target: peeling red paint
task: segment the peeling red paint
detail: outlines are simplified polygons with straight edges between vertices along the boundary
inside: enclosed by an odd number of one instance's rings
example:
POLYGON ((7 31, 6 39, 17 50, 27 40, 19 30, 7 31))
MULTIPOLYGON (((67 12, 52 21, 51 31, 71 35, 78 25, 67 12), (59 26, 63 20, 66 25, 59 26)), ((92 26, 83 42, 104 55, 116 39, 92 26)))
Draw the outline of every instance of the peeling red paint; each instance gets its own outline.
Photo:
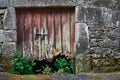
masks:
POLYGON ((31 41, 30 43, 31 39, 30 38, 31 33, 30 29, 31 31, 32 24, 31 26, 32 20, 32 14, 30 12, 29 14, 30 10, 27 11, 26 9, 25 14, 26 12, 25 17, 25 38, 24 36, 25 40, 25 46, 26 54, 27 54, 31 53, 31 41))
POLYGON ((46 17, 45 13, 46 15, 45 10, 40 9, 40 14, 39 12, 40 16, 40 29, 43 29, 44 25, 44 18, 46 17))
POLYGON ((62 24, 63 26, 66 22, 67 24, 67 15, 65 11, 64 11, 60 14, 62 14, 62 24))

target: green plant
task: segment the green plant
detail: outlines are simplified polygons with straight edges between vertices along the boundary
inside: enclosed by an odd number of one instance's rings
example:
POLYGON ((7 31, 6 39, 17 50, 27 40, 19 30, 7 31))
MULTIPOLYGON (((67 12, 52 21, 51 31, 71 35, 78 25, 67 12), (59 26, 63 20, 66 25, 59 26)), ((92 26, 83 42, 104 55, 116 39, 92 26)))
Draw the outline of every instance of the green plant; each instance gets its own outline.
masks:
POLYGON ((71 62, 63 58, 59 58, 55 60, 54 64, 58 70, 57 73, 64 73, 71 74, 72 73, 71 68, 71 62))
POLYGON ((13 74, 21 74, 19 75, 26 74, 32 74, 33 73, 32 70, 32 66, 36 65, 35 64, 32 60, 32 57, 31 56, 23 57, 23 54, 19 53, 15 53, 17 54, 14 54, 13 59, 11 63, 13 67, 11 68, 10 72, 13 74))
POLYGON ((46 66, 42 72, 44 74, 48 74, 52 72, 51 68, 47 65, 46 66))

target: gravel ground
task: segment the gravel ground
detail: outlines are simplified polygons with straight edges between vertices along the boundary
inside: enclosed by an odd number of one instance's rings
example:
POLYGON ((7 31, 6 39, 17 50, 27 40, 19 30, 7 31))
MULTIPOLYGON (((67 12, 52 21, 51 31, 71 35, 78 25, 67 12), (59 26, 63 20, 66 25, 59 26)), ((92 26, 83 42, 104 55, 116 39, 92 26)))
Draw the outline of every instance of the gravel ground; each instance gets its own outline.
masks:
POLYGON ((91 76, 87 75, 57 75, 53 74, 55 75, 50 75, 50 77, 54 80, 93 80, 91 76))
POLYGON ((5 74, 0 74, 0 80, 9 80, 7 75, 5 74))
POLYGON ((120 72, 116 72, 114 73, 90 73, 86 74, 72 75, 74 74, 68 75, 60 75, 56 74, 46 75, 42 74, 34 75, 17 75, 6 73, 0 73, 0 80, 120 80, 120 72))
POLYGON ((120 72, 116 73, 97 73, 87 74, 73 75, 57 75, 55 74, 49 76, 54 80, 120 80, 120 72))

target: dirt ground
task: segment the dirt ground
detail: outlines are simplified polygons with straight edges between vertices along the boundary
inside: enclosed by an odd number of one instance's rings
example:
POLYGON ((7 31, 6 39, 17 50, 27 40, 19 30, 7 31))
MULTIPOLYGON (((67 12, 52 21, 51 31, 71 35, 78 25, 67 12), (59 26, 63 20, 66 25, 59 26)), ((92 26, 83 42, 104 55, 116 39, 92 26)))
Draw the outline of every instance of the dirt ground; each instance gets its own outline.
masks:
POLYGON ((6 76, 3 75, 0 79, 1 80, 53 80, 51 79, 50 79, 49 75, 40 75, 42 74, 34 75, 18 75, 12 74, 5 72, 1 72, 0 74, 3 74, 8 75, 6 76), (6 79, 6 77, 7 77, 7 78, 6 79))
MULTIPOLYGON (((62 78, 60 79, 54 79, 49 75, 38 74, 36 75, 18 75, 12 74, 5 72, 0 72, 0 80, 67 80, 62 78)), ((120 72, 115 72, 113 73, 82 73, 78 75, 89 75, 91 78, 92 79, 83 79, 81 78, 78 80, 120 80, 120 72)), ((69 80, 77 80, 79 79, 66 79, 69 80)), ((77 76, 77 75, 74 75, 74 77, 77 76)))
POLYGON ((120 72, 115 72, 111 73, 90 73, 88 74, 92 76, 94 80, 120 80, 120 72))

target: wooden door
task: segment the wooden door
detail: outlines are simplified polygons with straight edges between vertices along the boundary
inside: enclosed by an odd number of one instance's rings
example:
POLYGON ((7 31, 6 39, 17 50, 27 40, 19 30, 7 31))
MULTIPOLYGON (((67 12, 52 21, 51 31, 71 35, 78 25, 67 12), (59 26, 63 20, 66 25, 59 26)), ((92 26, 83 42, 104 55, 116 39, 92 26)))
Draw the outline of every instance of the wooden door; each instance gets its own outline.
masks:
POLYGON ((18 8, 17 10, 16 8, 17 22, 17 47, 18 51, 22 52, 26 57, 26 55, 30 55, 34 57, 36 59, 52 58, 54 56, 59 54, 63 54, 67 56, 72 56, 74 55, 74 51, 75 33, 75 15, 74 8, 18 8))

